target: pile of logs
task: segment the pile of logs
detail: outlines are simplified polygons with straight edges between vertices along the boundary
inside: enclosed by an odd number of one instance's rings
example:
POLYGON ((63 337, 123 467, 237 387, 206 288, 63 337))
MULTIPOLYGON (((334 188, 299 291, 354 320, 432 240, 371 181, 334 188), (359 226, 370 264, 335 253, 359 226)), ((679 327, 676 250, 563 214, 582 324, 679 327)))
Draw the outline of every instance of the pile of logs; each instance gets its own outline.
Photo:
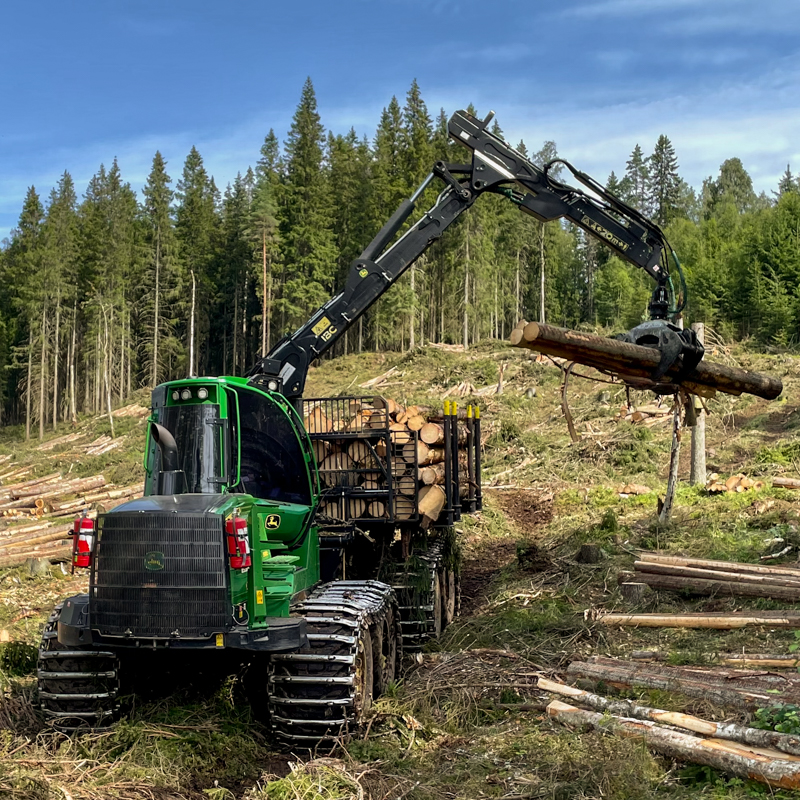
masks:
POLYGON ((800 602, 800 568, 786 565, 776 566, 735 562, 718 561, 665 555, 653 553, 642 553, 634 565, 635 573, 621 573, 620 582, 623 593, 630 599, 636 599, 638 592, 635 587, 662 589, 702 595, 715 595, 772 598, 792 602, 800 602))
MULTIPOLYGON (((548 716, 570 727, 595 730, 644 741, 650 749, 674 759, 706 765, 743 778, 753 779, 776 788, 800 788, 800 738, 790 734, 752 728, 734 723, 719 723, 687 714, 642 706, 631 700, 611 699, 589 691, 539 677, 538 688, 556 696, 569 698, 570 704, 558 699, 547 705, 548 716)), ((615 687, 632 688, 664 688, 739 709, 750 709, 775 703, 774 694, 731 687, 729 670, 704 671, 662 667, 647 673, 629 664, 598 658, 589 663, 572 662, 568 670, 568 677, 586 679, 615 687)), ((748 683, 749 675, 733 675, 734 684, 748 683)), ((791 688, 792 696, 800 690, 800 684, 791 688)))
POLYGON ((723 480, 717 473, 713 473, 708 476, 706 486, 706 490, 711 493, 735 492, 740 493, 750 489, 758 490, 764 488, 765 485, 764 481, 751 479, 742 473, 737 474, 723 480))
POLYGON ((141 496, 144 487, 142 483, 126 487, 109 487, 103 475, 65 481, 58 472, 24 482, 0 487, 0 507, 5 518, 33 518, 31 524, 13 526, 0 533, 0 568, 21 563, 30 558, 68 559, 72 543, 64 541, 71 535, 73 517, 85 511, 89 516, 96 516, 96 508, 99 503, 107 510, 131 498, 141 496))
MULTIPOLYGON (((326 438, 314 438, 312 442, 322 482, 328 488, 357 486, 367 491, 386 489, 382 471, 365 439, 336 439, 336 432, 351 433, 389 431, 390 449, 388 453, 385 438, 375 442, 375 452, 386 464, 391 475, 393 514, 397 520, 410 520, 418 514, 429 522, 435 521, 444 507, 446 498, 442 485, 445 480, 445 456, 443 414, 428 407, 413 405, 405 407, 391 398, 375 397, 371 403, 351 401, 345 413, 338 404, 332 420, 319 405, 305 415, 304 424, 310 434, 323 434, 326 438)), ((320 512, 328 516, 339 519, 388 517, 388 509, 382 500, 358 497, 358 493, 350 493, 345 497, 333 497, 323 502, 320 512)), ((459 412, 458 446, 465 446, 467 440, 466 413, 459 412)), ((461 483, 462 490, 468 489, 465 475, 461 483)))

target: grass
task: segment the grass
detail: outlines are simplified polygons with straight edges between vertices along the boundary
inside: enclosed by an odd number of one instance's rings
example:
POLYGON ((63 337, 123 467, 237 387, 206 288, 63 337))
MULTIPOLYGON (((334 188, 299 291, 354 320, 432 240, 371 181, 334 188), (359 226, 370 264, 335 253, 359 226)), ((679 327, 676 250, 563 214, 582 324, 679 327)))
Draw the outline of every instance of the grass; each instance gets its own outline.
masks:
MULTIPOLYGON (((85 591, 85 578, 63 575, 56 566, 46 578, 30 577, 23 568, 0 572, 0 628, 14 644, 0 644, 0 797, 79 800, 98 797, 287 800, 538 798, 712 798, 791 797, 693 765, 679 765, 653 755, 641 744, 596 733, 567 731, 538 710, 545 698, 534 688, 536 673, 558 675, 572 659, 599 655, 620 656, 646 649, 665 651, 670 663, 708 663, 718 651, 788 652, 795 633, 784 630, 609 629, 594 622, 594 611, 625 608, 616 588, 619 571, 631 569, 637 547, 712 558, 757 562, 777 536, 800 546, 800 494, 774 488, 713 496, 682 483, 670 526, 655 524, 656 501, 665 488, 670 422, 647 429, 617 419, 626 394, 618 387, 571 379, 569 404, 581 442, 571 443, 561 411, 561 371, 497 342, 485 342, 467 353, 424 347, 407 354, 364 354, 326 362, 310 372, 308 396, 383 392, 403 402, 437 405, 442 392, 467 380, 479 388, 496 384, 500 362, 506 362, 504 394, 479 397, 485 435, 484 480, 519 488, 486 490, 484 511, 460 521, 460 542, 464 552, 464 613, 419 660, 408 660, 402 679, 376 704, 368 737, 311 760, 277 752, 230 684, 211 697, 171 696, 158 703, 135 704, 126 722, 108 732, 73 740, 45 731, 35 709, 35 674, 30 648, 37 644, 44 618, 58 598, 85 591), (599 543, 605 556, 600 564, 579 564, 574 554, 586 542, 599 543), (622 499, 617 490, 626 483, 643 484, 652 492, 622 499), (396 370, 377 391, 358 385, 396 366, 396 370)), ((749 368, 785 375, 786 392, 781 402, 723 397, 711 402, 707 433, 710 466, 720 474, 797 475, 800 464, 800 369, 787 357, 733 352, 749 368)), ((62 469, 75 476, 101 473, 118 484, 140 480, 144 424, 124 417, 114 422, 124 445, 102 457, 76 459, 67 447, 49 452, 21 445, 22 430, 0 430, 0 453, 14 453, 13 464, 29 464, 37 475, 62 469)), ((781 607, 768 599, 744 604, 728 598, 689 597, 654 592, 641 610, 706 611, 781 607)), ((646 704, 722 718, 722 710, 673 694, 639 691, 631 695, 646 704)), ((88 441, 108 431, 107 418, 80 419, 88 441)), ((651 403, 650 395, 633 392, 634 404, 651 403)), ((688 473, 686 447, 680 472, 688 473)))

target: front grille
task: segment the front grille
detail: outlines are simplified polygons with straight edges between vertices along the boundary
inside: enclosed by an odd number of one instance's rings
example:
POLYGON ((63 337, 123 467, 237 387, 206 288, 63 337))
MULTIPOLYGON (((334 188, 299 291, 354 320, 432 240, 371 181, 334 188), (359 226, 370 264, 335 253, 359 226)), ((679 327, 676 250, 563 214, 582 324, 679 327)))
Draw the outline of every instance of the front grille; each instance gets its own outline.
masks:
POLYGON ((101 515, 92 590, 91 625, 103 635, 130 635, 136 637, 169 637, 177 634, 182 637, 202 637, 226 629, 231 618, 227 578, 227 564, 222 516, 209 514, 121 512, 101 515))

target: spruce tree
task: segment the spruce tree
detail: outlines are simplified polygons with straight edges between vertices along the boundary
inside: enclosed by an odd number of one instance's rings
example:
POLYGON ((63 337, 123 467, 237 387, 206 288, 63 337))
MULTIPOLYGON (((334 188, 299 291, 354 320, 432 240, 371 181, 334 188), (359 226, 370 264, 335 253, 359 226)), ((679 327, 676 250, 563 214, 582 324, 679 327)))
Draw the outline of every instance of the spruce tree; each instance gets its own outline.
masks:
POLYGON ((681 180, 678 174, 678 162, 674 148, 668 137, 662 133, 658 139, 653 154, 648 158, 649 178, 647 188, 647 205, 651 215, 660 225, 664 226, 677 216, 681 192, 681 180))
POLYGON ((280 219, 284 261, 288 277, 285 281, 283 302, 287 315, 288 327, 293 328, 305 320, 309 314, 326 300, 332 292, 336 267, 336 250, 332 228, 333 210, 323 170, 324 129, 320 120, 313 85, 310 78, 305 82, 285 146, 286 171, 285 200, 280 219))
POLYGON ((788 192, 796 192, 800 191, 800 185, 791 172, 790 164, 787 164, 786 170, 780 180, 778 186, 777 197, 779 198, 788 192))
POLYGON ((625 178, 626 182, 625 188, 627 192, 626 202, 642 212, 647 213, 647 192, 649 180, 649 172, 648 165, 638 142, 626 164, 625 178))

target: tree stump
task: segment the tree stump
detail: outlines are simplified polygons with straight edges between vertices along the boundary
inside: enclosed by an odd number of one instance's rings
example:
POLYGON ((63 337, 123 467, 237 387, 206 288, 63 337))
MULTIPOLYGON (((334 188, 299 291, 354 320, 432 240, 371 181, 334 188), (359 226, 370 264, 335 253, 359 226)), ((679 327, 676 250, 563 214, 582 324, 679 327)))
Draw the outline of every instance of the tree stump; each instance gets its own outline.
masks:
POLYGON ((650 591, 649 587, 646 583, 632 582, 621 583, 619 587, 621 595, 626 602, 633 604, 638 604, 642 602, 650 591))
POLYGON ((583 544, 576 554, 575 559, 578 563, 587 564, 597 564, 602 562, 605 558, 605 554, 599 545, 595 544, 583 544))

